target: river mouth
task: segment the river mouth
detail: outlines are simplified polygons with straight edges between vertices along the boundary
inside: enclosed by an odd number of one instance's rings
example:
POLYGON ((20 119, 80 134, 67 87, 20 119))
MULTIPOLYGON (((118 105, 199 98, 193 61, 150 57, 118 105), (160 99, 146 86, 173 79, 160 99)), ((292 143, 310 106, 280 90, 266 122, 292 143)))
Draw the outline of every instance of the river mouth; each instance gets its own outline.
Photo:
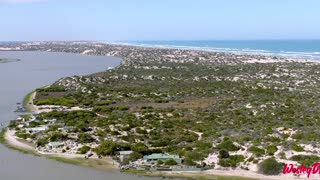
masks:
MULTIPOLYGON (((22 102, 25 96, 37 88, 49 85, 64 77, 85 75, 105 71, 109 68, 118 66, 121 62, 120 58, 101 56, 91 56, 67 53, 39 52, 15 51, 0 51, 0 56, 4 63, 0 63, 0 123, 6 126, 11 119, 17 118, 18 114, 14 112, 16 108, 17 102, 22 102), (9 61, 18 59, 21 61, 9 61), (16 62, 14 63, 6 63, 8 62, 16 62), (7 61, 2 59, 10 60, 7 61)), ((136 176, 115 172, 98 170, 54 161, 28 154, 23 154, 19 152, 9 149, 0 144, 0 152, 1 156, 0 163, 0 179, 21 180, 19 179, 50 180, 57 180, 55 179, 66 180, 72 179, 83 180, 91 179, 102 180, 109 179, 122 180, 155 179, 153 178, 136 176)))

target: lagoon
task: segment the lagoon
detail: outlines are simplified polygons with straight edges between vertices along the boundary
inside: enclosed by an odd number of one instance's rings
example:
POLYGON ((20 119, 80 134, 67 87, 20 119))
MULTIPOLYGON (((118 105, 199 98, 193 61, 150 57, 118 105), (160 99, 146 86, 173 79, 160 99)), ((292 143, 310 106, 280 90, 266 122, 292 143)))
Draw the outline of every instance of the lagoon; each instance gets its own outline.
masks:
MULTIPOLYGON (((0 63, 0 122, 7 125, 11 119, 15 119, 18 115, 13 112, 16 108, 16 103, 21 102, 26 95, 37 88, 52 84, 60 78, 69 76, 80 75, 86 75, 107 70, 108 67, 114 67, 120 65, 121 58, 100 56, 89 56, 77 54, 45 52, 4 51, 0 51, 0 59, 18 59, 21 61, 14 61, 6 63, 0 63)), ((160 178, 143 177, 116 172, 97 170, 59 162, 27 154, 23 154, 17 151, 11 150, 0 143, 0 179, 21 180, 29 179, 36 180, 71 180, 104 180, 108 179, 115 180, 141 180, 158 179, 160 178)))

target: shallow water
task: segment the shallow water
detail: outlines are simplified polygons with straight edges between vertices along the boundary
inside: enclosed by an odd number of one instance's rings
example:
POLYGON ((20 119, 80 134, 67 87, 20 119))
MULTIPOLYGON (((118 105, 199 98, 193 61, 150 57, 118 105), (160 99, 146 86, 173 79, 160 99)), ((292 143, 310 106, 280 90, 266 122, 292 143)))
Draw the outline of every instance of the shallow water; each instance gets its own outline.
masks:
MULTIPOLYGON (((26 94, 37 88, 52 84, 60 78, 68 76, 79 75, 85 75, 105 70, 109 67, 114 67, 120 64, 121 59, 112 57, 106 57, 88 56, 75 54, 40 52, 8 52, 0 51, 0 58, 13 59, 20 59, 21 61, 5 63, 0 63, 0 122, 7 125, 10 119, 14 119, 18 116, 13 112, 16 108, 16 103, 22 101, 26 94)), ((104 180, 108 179, 113 180, 135 180, 160 179, 158 178, 149 178, 115 172, 102 171, 89 168, 76 166, 42 158, 31 155, 25 154, 9 149, 0 144, 0 179, 3 180, 73 180, 104 180)))

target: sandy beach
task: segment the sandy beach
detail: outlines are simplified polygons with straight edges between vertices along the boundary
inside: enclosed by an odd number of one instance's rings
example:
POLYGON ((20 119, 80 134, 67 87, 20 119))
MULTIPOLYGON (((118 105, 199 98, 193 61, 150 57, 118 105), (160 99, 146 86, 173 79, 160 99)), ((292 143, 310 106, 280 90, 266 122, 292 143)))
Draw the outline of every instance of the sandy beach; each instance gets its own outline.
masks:
POLYGON ((34 147, 27 143, 22 141, 19 141, 19 138, 15 136, 15 132, 16 131, 7 129, 5 135, 4 134, 5 141, 8 147, 14 148, 22 151, 41 156, 60 161, 78 165, 82 165, 110 171, 111 170, 118 170, 118 168, 112 159, 113 158, 107 157, 103 157, 105 158, 100 159, 95 155, 86 160, 84 157, 86 155, 79 154, 57 153, 50 153, 39 151, 34 147))
POLYGON ((7 143, 11 146, 18 148, 22 148, 21 149, 34 151, 35 149, 31 145, 18 141, 15 135, 15 131, 14 130, 10 130, 8 128, 5 134, 5 139, 7 143))

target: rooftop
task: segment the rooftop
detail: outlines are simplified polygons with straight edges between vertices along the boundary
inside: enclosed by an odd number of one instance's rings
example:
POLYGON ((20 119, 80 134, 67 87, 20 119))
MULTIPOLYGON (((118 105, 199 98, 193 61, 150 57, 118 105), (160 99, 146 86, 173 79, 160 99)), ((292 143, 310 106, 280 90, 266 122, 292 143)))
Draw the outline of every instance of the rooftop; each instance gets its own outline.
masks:
POLYGON ((132 153, 134 151, 119 151, 120 155, 128 155, 132 153))
POLYGON ((48 145, 54 147, 58 147, 64 145, 64 143, 62 142, 52 142, 48 143, 48 145))
POLYGON ((176 154, 172 155, 168 154, 154 153, 156 154, 147 155, 142 158, 147 159, 180 159, 180 156, 178 155, 174 155, 176 154))

